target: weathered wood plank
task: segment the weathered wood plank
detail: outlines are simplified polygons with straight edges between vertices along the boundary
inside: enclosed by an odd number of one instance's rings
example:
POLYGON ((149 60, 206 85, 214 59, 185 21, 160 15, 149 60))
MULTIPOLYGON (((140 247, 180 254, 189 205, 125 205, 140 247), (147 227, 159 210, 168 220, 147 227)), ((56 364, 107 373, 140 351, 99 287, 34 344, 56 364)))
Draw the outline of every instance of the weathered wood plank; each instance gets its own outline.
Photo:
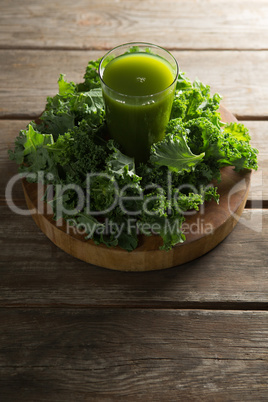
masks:
POLYGON ((105 401, 117 400, 132 401, 176 401, 180 400, 193 401, 257 401, 266 400, 268 392, 267 351, 268 312, 228 312, 152 310, 102 309, 15 309, 9 310, 1 309, 0 364, 0 380, 1 398, 5 401, 45 401, 49 400, 80 401, 88 400, 105 401))
POLYGON ((128 273, 112 271, 85 263, 68 255, 51 243, 37 227, 30 217, 17 215, 6 207, 1 206, 1 261, 0 306, 40 306, 44 305, 99 306, 185 307, 222 308, 225 304, 231 308, 253 308, 263 309, 268 302, 268 283, 267 278, 268 256, 268 210, 245 210, 240 221, 230 235, 217 247, 203 257, 181 266, 160 271, 141 273, 128 273))
MULTIPOLYGON (((253 172, 252 177, 250 193, 248 198, 253 205, 259 204, 262 200, 268 201, 268 139, 267 135, 268 127, 268 121, 242 121, 249 128, 252 139, 252 146, 256 147, 259 151, 259 168, 258 172, 253 172)), ((14 149, 14 141, 20 130, 25 128, 29 121, 19 120, 0 120, 0 169, 1 173, 0 178, 0 202, 4 200, 5 196, 5 189, 8 182, 17 172, 17 165, 8 159, 8 149, 14 149)), ((24 199, 22 188, 20 183, 17 183, 14 187, 13 195, 14 199, 24 199)))
MULTIPOLYGON (((0 97, 0 116, 4 117, 13 116, 18 117, 37 116, 45 109, 46 97, 55 95, 58 89, 57 84, 60 72, 66 74, 66 79, 78 82, 82 81, 88 61, 103 56, 104 51, 44 51, 0 50, 0 68, 1 72, 0 81, 1 90, 0 97)), ((192 51, 184 51, 180 52, 174 51, 174 55, 177 59, 181 70, 186 72, 193 81, 197 77, 205 83, 211 85, 211 93, 218 92, 223 96, 223 104, 241 119, 246 116, 268 117, 267 107, 268 99, 268 71, 266 67, 268 58, 268 51, 259 52, 211 51, 198 52, 192 51)))
POLYGON ((4 47, 29 48, 43 47, 48 48, 109 48, 125 42, 138 41, 152 42, 169 48, 190 49, 267 49, 268 37, 268 8, 266 0, 247 1, 218 0, 220 1, 171 0, 167 1, 155 0, 146 1, 138 0, 114 1, 108 0, 96 1, 79 0, 75 2, 71 0, 50 0, 43 2, 32 0, 23 1, 17 0, 2 0, 0 18, 0 46, 4 47))
POLYGON ((11 115, 15 117, 38 117, 45 108, 47 96, 54 96, 58 90, 58 85, 57 83, 60 73, 66 74, 69 81, 81 82, 86 69, 87 64, 90 59, 96 59, 102 56, 104 52, 78 52, 74 51, 70 52, 48 51, 32 51, 0 50, 0 85, 2 89, 0 96, 0 116, 11 115))

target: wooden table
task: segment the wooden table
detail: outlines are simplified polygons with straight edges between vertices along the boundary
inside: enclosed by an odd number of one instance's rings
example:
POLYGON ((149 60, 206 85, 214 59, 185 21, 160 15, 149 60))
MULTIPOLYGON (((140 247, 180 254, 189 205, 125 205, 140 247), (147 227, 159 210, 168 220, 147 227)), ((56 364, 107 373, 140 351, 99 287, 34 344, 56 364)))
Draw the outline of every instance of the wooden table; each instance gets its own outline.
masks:
MULTIPOLYGON (((46 0, 1 0, 0 5, 0 133, 1 137, 0 160, 1 167, 0 206, 1 210, 0 333, 0 401, 268 401, 268 260, 267 256, 268 232, 268 6, 266 1, 196 0, 173 1, 111 0, 46 0), (38 228, 30 217, 17 215, 6 206, 5 185, 17 171, 17 166, 8 159, 7 153, 19 131, 43 111, 47 96, 56 94, 58 74, 65 73, 68 80, 80 82, 88 61, 99 57, 115 45, 138 40, 152 42, 168 48, 176 57, 182 70, 192 79, 196 77, 211 85, 212 92, 220 92, 224 98, 223 104, 250 129, 253 145, 259 148, 259 171, 253 175, 250 196, 240 222, 226 240, 205 256, 182 266, 156 272, 140 273, 121 273, 90 265, 69 256, 52 244, 38 228)), ((13 201, 22 208, 26 208, 22 189, 19 183, 13 190, 13 201)))

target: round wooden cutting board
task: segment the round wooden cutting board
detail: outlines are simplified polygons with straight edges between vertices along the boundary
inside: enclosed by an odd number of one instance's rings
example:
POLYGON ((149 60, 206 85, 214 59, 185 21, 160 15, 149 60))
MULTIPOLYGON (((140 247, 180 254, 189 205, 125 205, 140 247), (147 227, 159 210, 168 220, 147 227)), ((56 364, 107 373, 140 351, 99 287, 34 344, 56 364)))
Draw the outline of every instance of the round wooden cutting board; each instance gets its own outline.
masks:
MULTIPOLYGON (((134 251, 129 252, 118 247, 109 248, 104 245, 97 245, 91 240, 85 240, 83 235, 76 234, 74 230, 68 230, 65 221, 60 226, 52 219, 52 215, 39 209, 37 185, 23 180, 23 188, 28 208, 35 211, 32 216, 38 226, 54 244, 66 252, 77 258, 92 264, 111 269, 126 271, 146 271, 163 269, 179 265, 195 259, 215 248, 233 229, 242 213, 247 199, 250 183, 251 171, 247 170, 240 172, 235 172, 232 167, 222 168, 222 181, 217 185, 220 196, 220 205, 213 201, 206 203, 200 211, 187 217, 184 226, 186 241, 176 246, 170 251, 159 250, 163 240, 158 236, 140 236, 139 245, 134 251)), ((235 117, 221 105, 220 110, 223 122, 237 121, 235 117)))

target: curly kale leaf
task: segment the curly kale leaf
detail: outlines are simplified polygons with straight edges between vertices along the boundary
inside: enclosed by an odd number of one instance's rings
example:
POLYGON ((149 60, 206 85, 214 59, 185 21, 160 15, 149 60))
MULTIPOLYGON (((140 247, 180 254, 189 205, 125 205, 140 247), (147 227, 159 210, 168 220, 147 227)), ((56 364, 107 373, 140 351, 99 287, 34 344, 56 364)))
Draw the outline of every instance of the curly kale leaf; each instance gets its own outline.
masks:
POLYGON ((249 142, 250 138, 248 131, 242 124, 232 123, 228 123, 223 129, 222 134, 219 140, 219 146, 221 154, 221 158, 219 159, 220 167, 230 165, 235 167, 235 170, 241 170, 245 168, 257 170, 258 166, 257 160, 258 150, 254 148, 252 148, 249 142))
POLYGON ((88 65, 87 66, 86 71, 84 75, 84 82, 81 83, 77 85, 77 91, 80 92, 85 92, 91 90, 91 89, 100 88, 101 86, 98 70, 101 59, 101 58, 95 61, 89 61, 88 65))
POLYGON ((194 155, 191 151, 188 145, 184 136, 175 135, 173 136, 168 136, 162 141, 155 144, 151 146, 151 152, 150 161, 155 164, 162 166, 167 166, 171 170, 177 173, 184 171, 188 171, 193 170, 196 165, 204 158, 204 152, 198 155, 194 155))
MULTIPOLYGON (((50 145, 54 144, 53 138, 51 134, 42 134, 35 130, 30 123, 27 130, 22 130, 16 140, 15 144, 15 150, 9 152, 10 158, 21 164, 20 169, 20 173, 37 173, 42 170, 42 171, 49 170, 54 170, 54 161, 49 154, 47 148, 50 145)), ((32 177, 31 181, 36 181, 38 177, 36 174, 36 180, 32 177)))
POLYGON ((219 119, 220 115, 217 111, 219 107, 221 96, 217 93, 212 96, 210 94, 210 87, 207 85, 203 85, 199 80, 195 80, 192 85, 187 77, 182 73, 178 76, 178 80, 171 115, 171 119, 176 118, 180 118, 185 121, 187 121, 199 117, 206 117, 210 119, 217 118, 219 119))
POLYGON ((179 135, 184 130, 188 146, 194 154, 204 153, 204 161, 208 167, 215 171, 214 173, 208 173, 208 179, 219 177, 219 172, 221 167, 230 165, 235 167, 237 171, 245 168, 252 169, 257 169, 257 155, 258 151, 249 145, 250 137, 248 131, 242 124, 234 123, 225 124, 221 127, 204 117, 200 117, 185 122, 180 118, 171 120, 167 127, 167 131, 168 135, 179 135))
POLYGON ((89 91, 82 92, 78 91, 76 85, 73 83, 66 82, 62 73, 58 82, 59 88, 59 93, 53 97, 48 97, 45 111, 44 111, 40 117, 41 122, 34 125, 35 129, 42 133, 52 134, 55 141, 61 135, 79 125, 82 120, 86 120, 88 126, 96 129, 103 124, 104 118, 104 104, 101 89, 98 87, 87 90, 89 91))

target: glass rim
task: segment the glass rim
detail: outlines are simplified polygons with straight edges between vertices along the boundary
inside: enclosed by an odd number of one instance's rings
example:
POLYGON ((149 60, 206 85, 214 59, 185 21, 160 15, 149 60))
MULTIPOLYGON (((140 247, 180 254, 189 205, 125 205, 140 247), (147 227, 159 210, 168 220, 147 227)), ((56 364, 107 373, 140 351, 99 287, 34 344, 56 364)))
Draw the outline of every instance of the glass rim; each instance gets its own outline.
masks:
MULTIPOLYGON (((146 42, 129 42, 117 46, 108 51, 101 59, 98 70, 99 77, 101 81, 101 83, 111 91, 123 97, 127 98, 131 98, 135 99, 140 98, 144 99, 149 98, 160 95, 172 87, 177 80, 179 73, 179 66, 177 61, 171 52, 160 46, 152 43, 146 42), (173 60, 175 63, 176 72, 175 77, 170 85, 163 90, 162 90, 158 92, 146 95, 130 95, 119 92, 115 90, 106 84, 103 79, 101 72, 101 67, 104 60, 109 54, 122 47, 127 46, 131 47, 132 46, 146 46, 155 48, 160 49, 167 53, 173 60)), ((103 73, 105 69, 104 67, 103 71, 103 73)), ((115 56, 118 57, 120 56, 115 56)))

